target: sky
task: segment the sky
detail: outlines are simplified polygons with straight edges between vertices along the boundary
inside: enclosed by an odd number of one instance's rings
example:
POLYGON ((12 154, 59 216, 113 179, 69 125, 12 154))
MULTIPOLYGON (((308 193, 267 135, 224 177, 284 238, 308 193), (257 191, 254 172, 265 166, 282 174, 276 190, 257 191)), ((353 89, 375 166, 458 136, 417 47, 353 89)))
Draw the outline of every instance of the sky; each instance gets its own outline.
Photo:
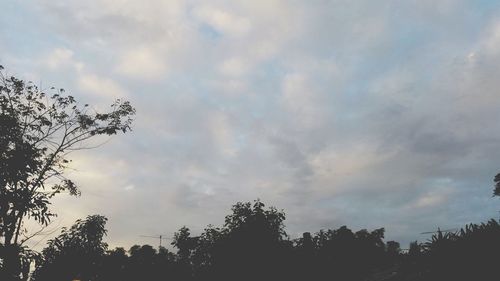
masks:
MULTIPOLYGON (((137 110, 132 133, 99 140, 104 145, 72 154, 73 164, 66 175, 80 186, 82 194, 79 198, 62 195, 53 201, 52 208, 58 215, 49 228, 56 230, 88 215, 101 214, 109 218, 107 243, 112 247, 146 243, 157 245, 158 241, 139 236, 164 234, 168 237, 184 225, 198 235, 208 224, 221 225, 233 204, 258 199, 287 213, 286 230, 293 239, 307 231, 314 232, 346 225, 354 230, 386 227, 386 240, 400 240, 404 249, 410 241, 429 239, 420 232, 457 227, 498 217, 500 200, 492 197, 493 178, 500 170, 500 2, 459 0, 357 1, 338 0, 286 1, 98 0, 76 1, 50 0, 17 1, 1 0, 0 63, 9 74, 31 81, 46 89, 52 86, 63 88, 78 100, 104 110, 117 98, 129 100, 137 110)), ((40 248, 49 236, 32 238, 29 245, 40 248)))

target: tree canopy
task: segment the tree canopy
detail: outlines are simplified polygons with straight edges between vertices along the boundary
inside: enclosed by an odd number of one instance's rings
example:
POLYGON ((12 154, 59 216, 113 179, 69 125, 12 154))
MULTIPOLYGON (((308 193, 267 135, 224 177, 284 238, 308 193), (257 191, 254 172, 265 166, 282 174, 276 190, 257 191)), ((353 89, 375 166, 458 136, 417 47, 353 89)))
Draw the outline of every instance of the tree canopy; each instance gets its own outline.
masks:
POLYGON ((500 173, 499 173, 495 176, 494 181, 495 185, 494 188, 494 196, 500 196, 500 173))
POLYGON ((174 234, 172 245, 178 252, 171 252, 161 246, 158 250, 149 245, 133 245, 128 252, 121 248, 105 251, 107 246, 103 241, 105 219, 100 216, 90 216, 86 219, 77 221, 73 227, 63 230, 61 235, 51 241, 44 251, 33 276, 34 281, 53 281, 77 279, 98 281, 117 280, 127 281, 144 280, 222 281, 229 280, 303 280, 402 281, 477 280, 488 281, 498 280, 496 263, 500 257, 500 223, 494 219, 482 224, 470 224, 455 232, 437 232, 425 243, 411 242, 409 250, 401 250, 398 241, 384 241, 384 228, 354 231, 345 226, 334 229, 319 230, 315 233, 304 232, 301 238, 291 239, 284 231, 284 214, 274 208, 266 208, 261 201, 235 204, 225 221, 233 222, 220 227, 208 226, 200 235, 193 235, 189 229, 184 227, 174 234))
POLYGON ((79 104, 74 97, 66 94, 63 89, 49 88, 50 95, 37 87, 34 83, 6 75, 0 65, 0 239, 0 249, 4 254, 2 270, 13 270, 7 275, 18 276, 21 266, 18 254, 23 250, 22 244, 33 236, 24 227, 25 219, 31 219, 45 227, 55 215, 49 208, 50 200, 62 191, 78 197, 80 191, 75 183, 64 175, 71 161, 69 154, 74 151, 89 148, 86 144, 89 139, 101 135, 112 135, 130 131, 135 110, 128 101, 115 100, 108 111, 100 112, 87 104, 79 104))
POLYGON ((71 280, 76 277, 85 280, 96 280, 99 276, 99 268, 101 267, 105 253, 107 249, 107 244, 102 241, 107 232, 105 226, 107 219, 99 215, 92 215, 83 220, 77 220, 73 226, 69 229, 63 228, 62 233, 57 237, 49 241, 47 246, 42 253, 42 259, 38 262, 32 279, 37 280, 71 280))

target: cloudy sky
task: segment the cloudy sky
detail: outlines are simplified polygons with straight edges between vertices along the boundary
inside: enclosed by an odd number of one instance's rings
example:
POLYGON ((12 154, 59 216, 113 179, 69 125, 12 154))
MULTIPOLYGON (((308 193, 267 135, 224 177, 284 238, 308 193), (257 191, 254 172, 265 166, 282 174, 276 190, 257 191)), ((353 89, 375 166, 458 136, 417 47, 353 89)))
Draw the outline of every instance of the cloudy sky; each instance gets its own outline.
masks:
POLYGON ((54 201, 53 208, 59 215, 53 227, 69 226, 77 218, 98 213, 108 217, 109 244, 128 247, 136 243, 158 244, 139 235, 171 234, 185 224, 198 234, 207 224, 221 225, 232 203, 257 199, 287 212, 287 231, 293 239, 303 232, 347 225, 353 229, 386 227, 386 239, 395 239, 405 244, 412 240, 429 238, 418 233, 443 228, 452 228, 498 216, 500 201, 492 197, 492 178, 500 169, 500 2, 484 0, 332 1, 218 1, 170 0, 166 1, 100 0, 74 1, 52 0, 22 1, 0 0, 2 8, 0 36, 0 62, 9 73, 35 82, 45 88, 52 86, 63 88, 83 102, 102 109, 118 97, 130 100, 137 110, 133 133, 112 137, 100 148, 73 154, 74 164, 67 174, 81 186, 81 198, 62 196, 54 201))

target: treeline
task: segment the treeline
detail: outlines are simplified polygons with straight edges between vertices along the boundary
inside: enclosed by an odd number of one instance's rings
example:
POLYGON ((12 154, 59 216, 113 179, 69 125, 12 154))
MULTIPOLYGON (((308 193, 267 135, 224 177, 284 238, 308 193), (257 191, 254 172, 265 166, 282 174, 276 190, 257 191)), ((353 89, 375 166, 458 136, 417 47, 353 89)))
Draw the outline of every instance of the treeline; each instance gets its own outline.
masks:
POLYGON ((136 245, 127 250, 120 248, 109 250, 104 242, 106 218, 96 215, 77 221, 73 227, 66 229, 56 238, 50 241, 37 260, 32 279, 36 281, 81 280, 197 280, 341 280, 345 281, 380 280, 499 280, 498 265, 500 258, 500 225, 496 219, 479 225, 471 224, 454 233, 438 231, 429 241, 420 244, 416 242, 411 243, 409 250, 401 251, 399 243, 392 241, 384 242, 384 229, 353 231, 344 226, 334 230, 321 230, 314 234, 306 232, 300 239, 290 239, 284 228, 285 213, 274 208, 267 208, 258 200, 252 203, 236 203, 221 228, 209 225, 199 236, 193 236, 188 228, 184 227, 174 234, 173 243, 174 253, 162 247, 158 251, 150 245, 136 245))

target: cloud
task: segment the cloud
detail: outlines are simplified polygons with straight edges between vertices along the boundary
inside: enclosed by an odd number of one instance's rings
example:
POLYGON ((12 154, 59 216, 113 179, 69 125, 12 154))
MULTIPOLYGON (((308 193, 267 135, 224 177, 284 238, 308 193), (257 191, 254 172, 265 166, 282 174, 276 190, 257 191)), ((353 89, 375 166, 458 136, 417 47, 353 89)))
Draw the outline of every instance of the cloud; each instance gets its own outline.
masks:
POLYGON ((57 69, 69 67, 75 70, 80 71, 83 69, 84 65, 82 62, 75 62, 73 56, 73 51, 65 48, 55 48, 48 56, 45 62, 50 69, 57 69))
POLYGON ((108 103, 118 98, 125 98, 128 96, 127 91, 114 80, 108 76, 98 74, 94 72, 82 61, 75 57, 74 51, 67 48, 57 47, 48 52, 45 57, 38 60, 41 68, 47 68, 50 72, 55 73, 63 72, 67 79, 74 82, 76 87, 71 92, 78 90, 85 94, 89 94, 94 97, 94 101, 100 102, 104 100, 108 103))
POLYGON ((117 67, 116 66, 116 71, 121 74, 125 75, 131 78, 136 79, 141 78, 146 80, 150 80, 159 79, 166 74, 167 68, 166 64, 161 60, 163 60, 162 56, 154 53, 153 51, 146 48, 140 48, 125 52, 122 56, 121 61, 117 67))
POLYGON ((293 74, 288 74, 283 78, 282 87, 282 100, 285 108, 291 112, 290 117, 295 119, 297 125, 302 125, 305 130, 306 129, 323 126, 327 116, 324 111, 325 111, 324 105, 321 94, 316 90, 314 86, 305 75, 298 73, 291 73, 293 74))
POLYGON ((252 25, 249 19, 236 15, 224 10, 213 7, 203 6, 198 8, 194 10, 194 15, 206 24, 210 25, 213 28, 219 32, 225 35, 234 36, 240 36, 244 35, 250 31, 252 27, 252 25))
POLYGON ((92 74, 84 74, 79 77, 78 85, 82 91, 90 93, 97 95, 105 96, 115 98, 126 98, 126 92, 116 83, 110 79, 102 78, 96 75, 92 74))
POLYGON ((244 59, 240 58, 230 58, 226 60, 222 62, 223 63, 219 66, 219 70, 223 75, 230 76, 234 76, 239 77, 237 76, 242 76, 248 73, 249 67, 247 63, 244 59))
POLYGON ((31 42, 27 44, 1 44, 2 52, 12 64, 5 66, 38 81, 41 77, 74 92, 78 98, 98 103, 125 96, 138 109, 133 134, 113 138, 110 143, 74 160, 84 166, 78 174, 84 187, 82 201, 62 197, 55 206, 62 216, 70 217, 101 212, 110 217, 110 240, 116 244, 144 243, 135 236, 145 233, 171 233, 184 224, 200 230, 208 223, 220 224, 234 202, 259 198, 288 212, 287 227, 292 234, 345 224, 357 228, 386 226, 388 238, 406 242, 419 238, 416 234, 439 226, 456 227, 463 223, 485 219, 496 214, 495 202, 490 200, 492 176, 496 173, 500 151, 498 82, 499 8, 486 2, 452 1, 328 1, 295 2, 285 1, 167 1, 94 0, 82 2, 37 1, 32 5, 19 6, 16 17, 26 19, 24 25, 15 26, 6 19, 0 19, 7 28, 0 32, 0 42, 31 42), (8 30, 21 29, 12 36, 8 30))

